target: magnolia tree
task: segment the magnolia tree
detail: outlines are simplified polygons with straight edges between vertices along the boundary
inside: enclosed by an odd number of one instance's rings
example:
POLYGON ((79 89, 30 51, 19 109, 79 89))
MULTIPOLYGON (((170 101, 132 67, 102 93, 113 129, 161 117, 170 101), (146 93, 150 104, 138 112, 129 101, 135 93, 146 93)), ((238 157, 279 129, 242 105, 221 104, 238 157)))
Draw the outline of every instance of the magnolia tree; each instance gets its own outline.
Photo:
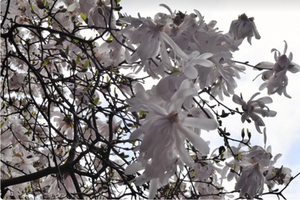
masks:
POLYGON ((160 5, 166 8, 166 13, 158 13, 152 18, 140 16, 135 18, 123 13, 118 1, 48 0, 8 0, 1 3, 1 197, 6 199, 17 198, 38 198, 42 199, 63 198, 95 199, 128 198, 212 198, 221 199, 237 197, 244 198, 264 198, 267 194, 284 198, 284 191, 295 177, 299 176, 286 166, 277 166, 276 162, 282 154, 272 155, 271 147, 267 147, 264 117, 273 117, 277 114, 270 105, 272 100, 270 96, 262 97, 258 91, 249 100, 234 92, 240 75, 247 68, 257 69, 264 82, 257 91, 267 89, 269 95, 282 93, 287 97, 288 74, 299 72, 300 66, 292 62, 292 53, 287 54, 287 43, 282 53, 274 48, 275 62, 262 62, 254 66, 246 62, 232 61, 233 54, 246 37, 250 45, 252 37, 260 38, 253 19, 243 14, 231 23, 228 34, 215 29, 216 21, 206 22, 198 9, 192 13, 174 12, 166 5, 160 5), (250 123, 257 132, 252 134, 246 129, 242 129, 240 138, 233 137, 225 128, 233 125, 221 121, 238 114, 242 119, 236 123, 250 123), (222 140, 218 147, 213 147, 200 134, 218 135, 222 140), (250 138, 261 134, 265 135, 264 146, 251 145, 250 138), (230 108, 222 96, 229 96, 237 106, 230 108), (234 187, 226 189, 231 182, 234 187), (147 88, 146 83, 154 86, 147 88))

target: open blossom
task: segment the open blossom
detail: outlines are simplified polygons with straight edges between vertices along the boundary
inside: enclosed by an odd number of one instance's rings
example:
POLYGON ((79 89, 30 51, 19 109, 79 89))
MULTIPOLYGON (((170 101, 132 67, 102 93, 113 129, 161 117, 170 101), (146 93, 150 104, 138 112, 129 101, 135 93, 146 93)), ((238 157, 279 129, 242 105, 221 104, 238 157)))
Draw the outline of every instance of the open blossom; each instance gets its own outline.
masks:
POLYGON ((255 122, 255 126, 258 132, 261 133, 260 126, 265 126, 264 122, 263 121, 259 116, 258 114, 262 115, 264 117, 274 117, 277 113, 278 112, 269 109, 265 104, 267 104, 272 103, 272 99, 269 97, 263 97, 256 100, 254 100, 255 97, 261 93, 258 92, 253 95, 247 103, 241 98, 235 94, 233 96, 233 101, 238 104, 241 105, 244 112, 241 118, 242 122, 245 122, 245 120, 250 118, 255 122))
POLYGON ((9 80, 9 85, 10 89, 17 89, 23 85, 24 85, 24 83, 25 75, 22 73, 15 72, 11 78, 9 80))
POLYGON ((285 185, 289 182, 292 176, 291 175, 292 170, 286 167, 277 168, 273 166, 271 166, 267 172, 266 179, 266 183, 269 189, 271 189, 275 186, 275 182, 276 183, 280 185, 284 184, 285 185))
POLYGON ((259 195, 261 195, 263 191, 263 187, 265 179, 261 170, 261 167, 259 163, 255 163, 252 165, 244 167, 242 174, 239 178, 235 186, 236 191, 240 191, 240 195, 241 197, 246 195, 246 194, 251 198, 252 198, 258 194, 259 195))
POLYGON ((34 162, 35 162, 40 159, 39 157, 34 155, 34 154, 27 151, 20 146, 16 146, 15 151, 16 151, 12 158, 11 162, 14 166, 18 166, 19 168, 20 169, 24 171, 22 172, 28 173, 32 173, 37 171, 33 166, 34 162))
POLYGON ((254 23, 254 17, 248 18, 246 14, 243 14, 239 16, 237 20, 232 21, 230 28, 229 33, 233 35, 235 40, 239 40, 242 39, 242 40, 247 37, 248 42, 251 44, 251 39, 253 36, 254 35, 256 39, 260 39, 260 36, 258 32, 254 23))
POLYGON ((167 15, 159 14, 155 16, 154 21, 149 18, 136 18, 128 17, 120 19, 122 21, 131 25, 123 30, 123 35, 134 45, 138 45, 137 49, 132 56, 126 61, 131 63, 141 58, 141 64, 146 65, 148 59, 152 59, 156 63, 154 67, 160 67, 168 70, 172 70, 172 64, 170 60, 170 55, 176 59, 176 56, 178 56, 178 60, 174 60, 180 67, 181 72, 185 74, 188 78, 193 79, 197 78, 198 73, 195 67, 197 65, 207 67, 212 67, 213 63, 211 61, 207 60, 214 55, 211 53, 201 53, 197 50, 190 53, 189 55, 180 48, 177 41, 175 41, 168 35, 170 26, 174 26, 171 16, 167 15), (166 52, 168 47, 171 47, 171 53, 166 52), (160 54, 160 61, 155 58, 160 54))
MULTIPOLYGON (((181 107, 186 98, 190 96, 196 95, 196 91, 190 88, 190 83, 187 79, 182 82, 177 92, 174 93, 169 102, 165 102, 162 107, 151 102, 139 103, 142 105, 132 108, 139 108, 148 112, 148 115, 140 128, 136 130, 131 134, 130 139, 142 139, 141 145, 139 146, 140 156, 137 163, 134 163, 128 166, 124 173, 131 174, 144 169, 144 174, 135 179, 137 185, 140 185, 147 181, 151 181, 150 192, 149 198, 153 198, 157 189, 168 182, 166 181, 174 174, 177 165, 182 166, 184 163, 191 167, 193 166, 193 160, 185 149, 185 139, 188 139, 194 146, 198 150, 203 154, 209 154, 209 146, 199 135, 190 128, 195 128, 207 130, 212 130, 217 128, 218 124, 214 119, 188 117, 181 109, 181 107)), ((130 111, 140 111, 135 109, 130 111)))
POLYGON ((285 44, 284 52, 283 56, 277 49, 272 49, 272 51, 276 55, 274 55, 276 63, 264 62, 259 63, 256 67, 256 68, 261 69, 268 69, 268 71, 266 71, 261 74, 262 78, 265 82, 261 85, 259 89, 262 90, 265 88, 269 89, 268 90, 268 94, 272 94, 277 93, 280 95, 283 93, 286 97, 291 98, 286 92, 286 88, 288 84, 288 78, 286 74, 287 72, 288 71, 292 73, 296 73, 300 71, 300 66, 295 63, 292 62, 293 55, 290 51, 290 53, 288 57, 286 56, 287 44, 285 40, 285 44))

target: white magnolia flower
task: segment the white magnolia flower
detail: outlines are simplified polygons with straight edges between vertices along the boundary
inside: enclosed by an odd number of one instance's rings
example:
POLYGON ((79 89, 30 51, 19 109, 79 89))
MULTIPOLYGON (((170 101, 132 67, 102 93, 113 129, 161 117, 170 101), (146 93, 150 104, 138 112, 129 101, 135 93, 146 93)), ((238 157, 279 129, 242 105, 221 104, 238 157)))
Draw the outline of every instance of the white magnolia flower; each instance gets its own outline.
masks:
POLYGON ((271 189, 276 185, 274 184, 282 185, 282 184, 286 185, 290 180, 292 176, 291 175, 292 170, 289 168, 285 167, 277 168, 273 166, 272 166, 268 169, 267 173, 268 172, 266 176, 266 183, 269 189, 271 189))
POLYGON ((262 90, 265 88, 269 89, 268 90, 268 94, 272 94, 277 93, 280 95, 283 93, 286 97, 291 98, 286 92, 286 88, 288 84, 288 78, 286 74, 287 70, 288 71, 292 73, 296 73, 300 71, 300 66, 295 63, 292 62, 293 55, 290 51, 290 53, 288 57, 286 56, 287 44, 284 40, 285 44, 284 52, 283 56, 277 49, 272 49, 271 53, 272 52, 275 52, 274 55, 276 63, 275 64, 270 62, 262 62, 256 65, 256 68, 261 69, 268 69, 268 71, 266 71, 261 74, 262 78, 265 82, 261 85, 259 89, 262 90))
POLYGON ((256 28, 253 17, 249 18, 248 18, 246 14, 243 14, 239 16, 237 20, 232 21, 230 28, 229 33, 233 35, 235 40, 242 40, 247 37, 248 42, 251 44, 251 39, 253 36, 254 35, 256 39, 260 39, 260 36, 256 28))
POLYGON ((132 44, 138 45, 137 49, 129 60, 127 59, 128 62, 133 62, 140 59, 143 65, 147 64, 147 59, 152 59, 156 61, 156 58, 159 54, 161 59, 161 64, 156 64, 156 67, 162 67, 165 69, 172 70, 172 65, 170 61, 170 55, 176 59, 178 58, 178 62, 174 61, 179 64, 181 70, 188 78, 193 79, 197 77, 198 73, 194 66, 198 65, 206 67, 210 67, 214 64, 208 60, 206 60, 214 55, 210 53, 206 53, 200 54, 199 51, 195 51, 188 55, 180 48, 177 44, 165 31, 165 27, 170 26, 170 23, 174 23, 170 17, 163 17, 166 15, 162 15, 161 17, 156 19, 153 21, 149 18, 135 18, 129 17, 123 18, 120 20, 131 25, 123 30, 123 35, 130 40, 132 44), (167 47, 171 47, 172 53, 168 55, 167 47))
POLYGON ((20 88, 20 87, 24 85, 24 83, 25 75, 22 73, 14 72, 12 76, 9 80, 9 87, 11 90, 20 88))
POLYGON ((255 126, 258 132, 261 133, 260 126, 265 126, 264 122, 263 121, 259 116, 258 114, 262 115, 264 117, 274 117, 277 113, 278 112, 269 109, 265 104, 267 104, 272 103, 272 99, 269 97, 263 97, 256 100, 254 100, 255 97, 261 93, 258 92, 253 95, 247 103, 241 98, 235 94, 233 96, 233 101, 238 104, 241 105, 244 112, 242 115, 241 119, 244 124, 245 120, 250 118, 255 122, 255 126))
POLYGON ((34 154, 29 152, 24 149, 19 145, 15 148, 16 152, 13 156, 11 162, 12 165, 17 166, 18 166, 18 168, 24 172, 30 174, 28 173, 33 173, 37 171, 34 167, 33 164, 40 159, 39 157, 34 155, 34 154))
MULTIPOLYGON (((177 92, 171 97, 170 102, 165 102, 162 107, 152 103, 140 103, 139 109, 149 112, 141 127, 133 132, 130 137, 130 139, 142 138, 142 142, 139 147, 140 155, 138 162, 128 166, 125 173, 130 174, 134 173, 145 168, 144 174, 136 179, 136 184, 140 185, 147 181, 151 180, 150 194, 150 198, 153 198, 157 188, 167 183, 168 179, 174 174, 177 165, 182 166, 184 163, 191 167, 193 166, 193 160, 185 149, 185 140, 188 139, 194 146, 198 150, 203 154, 209 154, 209 146, 201 137, 190 128, 194 128, 208 130, 213 130, 217 128, 218 124, 214 119, 189 117, 183 112, 181 108, 187 97, 196 95, 196 91, 190 88, 190 84, 189 80, 185 80, 181 84, 177 92)), ((138 111, 140 110, 131 109, 131 111, 138 111)))
MULTIPOLYGON (((111 1, 109 1, 98 0, 96 5, 91 8, 88 13, 88 24, 89 26, 93 26, 100 27, 100 29, 98 29, 99 34, 102 34, 106 27, 110 26, 110 28, 115 29, 116 27, 116 18, 112 12, 111 11, 110 3, 111 1), (111 24, 108 24, 110 20, 111 24)), ((112 1, 113 3, 114 5, 112 6, 116 7, 115 1, 112 1)), ((86 4, 86 2, 82 3, 85 4, 86 4)))
POLYGON ((255 163, 255 164, 248 166, 244 167, 243 170, 242 174, 239 178, 235 186, 235 190, 238 191, 240 191, 240 196, 242 197, 246 195, 247 193, 248 197, 252 198, 257 195, 261 195, 263 191, 263 187, 265 179, 261 170, 261 167, 259 163, 255 163))

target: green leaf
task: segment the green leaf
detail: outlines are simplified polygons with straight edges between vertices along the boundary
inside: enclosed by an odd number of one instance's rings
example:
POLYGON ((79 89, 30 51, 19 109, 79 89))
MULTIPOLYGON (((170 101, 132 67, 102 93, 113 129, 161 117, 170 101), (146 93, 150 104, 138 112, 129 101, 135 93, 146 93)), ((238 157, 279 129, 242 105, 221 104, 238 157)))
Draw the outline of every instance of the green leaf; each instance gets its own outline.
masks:
POLYGON ((136 140, 133 140, 132 143, 133 146, 135 146, 135 144, 136 140))
POLYGON ((83 91, 84 92, 88 91, 92 85, 94 83, 90 83, 83 91))
POLYGON ((47 57, 44 61, 42 65, 43 68, 45 66, 49 63, 50 57, 47 57))
POLYGON ((80 60, 79 61, 80 57, 80 52, 77 56, 76 61, 76 65, 78 65, 78 64, 80 60))
POLYGON ((98 97, 96 98, 95 98, 93 102, 95 103, 93 104, 97 104, 98 103, 100 98, 98 97))
POLYGON ((89 63, 89 60, 86 60, 84 64, 83 69, 86 69, 89 63))
POLYGON ((35 13, 33 6, 33 4, 30 4, 31 11, 34 13, 35 13))
POLYGON ((6 123, 4 122, 3 121, 0 125, 0 128, 6 123))
POLYGON ((192 179, 195 175, 196 171, 194 170, 192 174, 192 179))
POLYGON ((139 116, 142 117, 148 114, 147 113, 147 112, 142 110, 139 112, 139 116))
POLYGON ((84 14, 82 13, 80 13, 80 18, 84 21, 86 22, 86 18, 84 14))
POLYGON ((111 36, 105 41, 107 42, 111 42, 113 39, 113 35, 109 35, 111 36))
POLYGON ((173 72, 171 73, 180 72, 180 69, 175 67, 173 67, 172 71, 173 72))

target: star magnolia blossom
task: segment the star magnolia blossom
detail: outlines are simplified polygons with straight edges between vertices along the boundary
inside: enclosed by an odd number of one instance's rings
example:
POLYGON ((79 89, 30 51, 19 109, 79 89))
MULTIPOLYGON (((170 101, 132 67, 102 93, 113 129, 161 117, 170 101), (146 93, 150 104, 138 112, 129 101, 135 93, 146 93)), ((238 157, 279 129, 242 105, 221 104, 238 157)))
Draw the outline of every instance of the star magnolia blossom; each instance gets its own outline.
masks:
POLYGON ((211 53, 204 53, 202 54, 198 51, 192 51, 189 55, 184 52, 170 36, 165 32, 165 27, 168 33, 168 29, 173 23, 171 16, 156 14, 154 22, 150 19, 142 18, 136 18, 128 17, 120 19, 122 21, 131 25, 123 30, 123 35, 127 38, 135 45, 139 44, 139 45, 134 54, 126 61, 131 62, 138 60, 136 59, 141 59, 142 64, 147 64, 146 60, 151 59, 155 60, 155 57, 160 53, 162 65, 158 64, 156 65, 165 67, 165 69, 171 70, 172 66, 167 50, 168 44, 174 52, 174 58, 179 57, 180 59, 178 63, 181 68, 182 73, 184 73, 188 78, 193 79, 197 78, 198 73, 194 65, 199 65, 205 67, 212 67, 213 63, 206 59, 208 59, 214 55, 211 53))
POLYGON ((247 103, 241 98, 235 94, 233 96, 233 101, 238 104, 241 105, 244 112, 242 115, 241 119, 243 123, 250 117, 255 123, 255 126, 258 132, 261 133, 260 126, 265 126, 264 122, 263 121, 258 115, 259 114, 263 116, 264 117, 273 117, 278 113, 275 111, 269 110, 269 108, 264 104, 272 103, 272 99, 269 97, 263 97, 256 100, 253 100, 256 96, 260 94, 259 92, 253 95, 247 103))
POLYGON ((260 164, 256 163, 254 165, 248 166, 244 168, 242 174, 238 180, 235 187, 236 191, 239 191, 240 189, 240 195, 241 197, 247 194, 248 194, 250 198, 253 198, 257 194, 261 195, 263 191, 263 186, 265 179, 261 170, 260 169, 260 164))
MULTIPOLYGON (((141 145, 139 146, 140 156, 137 163, 132 164, 128 166, 125 172, 127 174, 131 174, 144 169, 144 174, 135 179, 137 185, 140 185, 147 181, 151 180, 150 194, 149 197, 153 198, 157 188, 167 183, 167 180, 174 174, 177 165, 182 167, 184 163, 191 167, 193 166, 193 160, 185 149, 184 144, 186 138, 194 145, 194 147, 203 154, 209 154, 209 145, 190 128, 195 128, 207 130, 215 130, 218 126, 217 122, 213 119, 188 117, 181 110, 182 105, 186 98, 190 96, 196 95, 196 91, 190 88, 190 83, 187 79, 181 83, 181 84, 177 92, 172 97, 169 102, 165 102, 162 107, 152 103, 147 103, 137 106, 142 109, 149 112, 145 120, 140 128, 136 130, 131 134, 130 139, 142 139, 141 145)), ((140 111, 135 109, 134 108, 130 111, 140 111)))
POLYGON ((287 72, 288 71, 292 73, 296 73, 300 71, 300 66, 297 64, 292 62, 293 54, 292 55, 291 51, 288 57, 286 56, 287 44, 284 40, 285 44, 284 52, 283 56, 277 49, 271 49, 273 50, 270 52, 274 52, 274 55, 276 63, 264 62, 259 63, 256 67, 256 68, 261 69, 268 69, 268 71, 266 71, 261 74, 262 78, 265 82, 261 85, 259 89, 262 90, 265 88, 269 89, 268 90, 268 94, 272 94, 277 93, 280 95, 283 93, 286 97, 291 98, 286 92, 286 88, 288 84, 288 78, 286 74, 287 72))
POLYGON ((229 33, 233 35, 235 40, 239 40, 241 39, 243 40, 246 36, 248 41, 251 45, 251 39, 253 36, 254 35, 256 39, 260 39, 260 36, 258 32, 254 23, 254 17, 248 18, 246 14, 243 14, 238 17, 238 20, 236 20, 232 21, 230 28, 229 33))

